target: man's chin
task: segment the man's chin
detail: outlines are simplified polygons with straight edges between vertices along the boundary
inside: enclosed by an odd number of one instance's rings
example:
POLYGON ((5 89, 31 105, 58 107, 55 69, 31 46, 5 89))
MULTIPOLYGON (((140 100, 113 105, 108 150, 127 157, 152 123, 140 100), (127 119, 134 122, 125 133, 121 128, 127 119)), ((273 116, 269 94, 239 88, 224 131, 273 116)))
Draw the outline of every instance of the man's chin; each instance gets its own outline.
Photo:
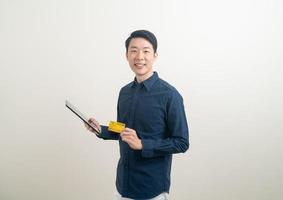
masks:
POLYGON ((146 73, 146 72, 143 68, 139 69, 135 68, 134 72, 136 73, 134 74, 141 75, 142 75, 146 73))

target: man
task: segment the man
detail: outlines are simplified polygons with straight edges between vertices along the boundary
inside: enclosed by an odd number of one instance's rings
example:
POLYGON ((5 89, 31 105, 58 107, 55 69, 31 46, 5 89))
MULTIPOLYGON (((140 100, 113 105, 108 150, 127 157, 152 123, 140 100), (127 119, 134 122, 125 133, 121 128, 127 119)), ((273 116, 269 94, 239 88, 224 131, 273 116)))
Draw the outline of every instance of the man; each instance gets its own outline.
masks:
MULTIPOLYGON (((138 30, 133 32, 125 42, 126 48, 126 58, 132 70, 135 74, 135 79, 120 90, 117 109, 117 121, 126 124, 126 128, 119 134, 108 131, 108 127, 100 125, 94 118, 90 118, 89 122, 99 130, 98 138, 119 140, 120 152, 120 157, 117 169, 116 185, 117 191, 116 199, 166 199, 169 192, 172 155, 174 153, 185 152, 189 147, 188 128, 183 104, 183 100, 181 96, 175 88, 166 82, 159 78, 157 73, 153 71, 153 65, 157 57, 157 41, 155 36, 151 32, 144 30, 138 30)), ((94 132, 94 130, 87 126, 88 130, 94 132)))

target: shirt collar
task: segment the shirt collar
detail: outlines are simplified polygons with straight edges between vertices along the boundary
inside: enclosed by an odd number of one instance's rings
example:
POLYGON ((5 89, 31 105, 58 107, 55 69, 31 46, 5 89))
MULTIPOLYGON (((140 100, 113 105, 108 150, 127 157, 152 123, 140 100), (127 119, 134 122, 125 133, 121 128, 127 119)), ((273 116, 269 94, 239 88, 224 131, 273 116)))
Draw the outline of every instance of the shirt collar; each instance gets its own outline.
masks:
POLYGON ((158 73, 156 72, 154 72, 153 75, 144 81, 140 83, 137 82, 136 77, 134 80, 131 85, 131 87, 134 87, 140 84, 141 86, 144 85, 147 91, 149 91, 155 82, 155 81, 159 79, 158 73))

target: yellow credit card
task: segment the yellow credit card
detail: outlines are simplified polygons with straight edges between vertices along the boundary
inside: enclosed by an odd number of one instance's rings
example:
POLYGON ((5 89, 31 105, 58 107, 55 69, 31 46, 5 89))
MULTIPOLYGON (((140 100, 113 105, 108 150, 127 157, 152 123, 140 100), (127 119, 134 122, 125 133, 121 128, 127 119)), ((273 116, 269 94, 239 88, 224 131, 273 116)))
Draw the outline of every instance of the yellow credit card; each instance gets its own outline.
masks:
POLYGON ((120 122, 111 121, 109 122, 108 131, 117 132, 115 133, 120 133, 124 130, 125 126, 125 124, 120 122))

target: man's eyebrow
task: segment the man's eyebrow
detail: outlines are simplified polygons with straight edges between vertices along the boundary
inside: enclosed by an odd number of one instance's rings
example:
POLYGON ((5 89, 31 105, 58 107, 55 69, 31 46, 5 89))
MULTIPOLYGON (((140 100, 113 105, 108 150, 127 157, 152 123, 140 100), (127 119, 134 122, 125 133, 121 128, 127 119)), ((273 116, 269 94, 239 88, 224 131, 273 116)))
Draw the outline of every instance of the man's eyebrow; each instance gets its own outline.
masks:
MULTIPOLYGON (((138 47, 134 46, 130 46, 131 49, 134 48, 138 49, 138 47)), ((143 47, 143 49, 151 49, 151 47, 143 47)))

